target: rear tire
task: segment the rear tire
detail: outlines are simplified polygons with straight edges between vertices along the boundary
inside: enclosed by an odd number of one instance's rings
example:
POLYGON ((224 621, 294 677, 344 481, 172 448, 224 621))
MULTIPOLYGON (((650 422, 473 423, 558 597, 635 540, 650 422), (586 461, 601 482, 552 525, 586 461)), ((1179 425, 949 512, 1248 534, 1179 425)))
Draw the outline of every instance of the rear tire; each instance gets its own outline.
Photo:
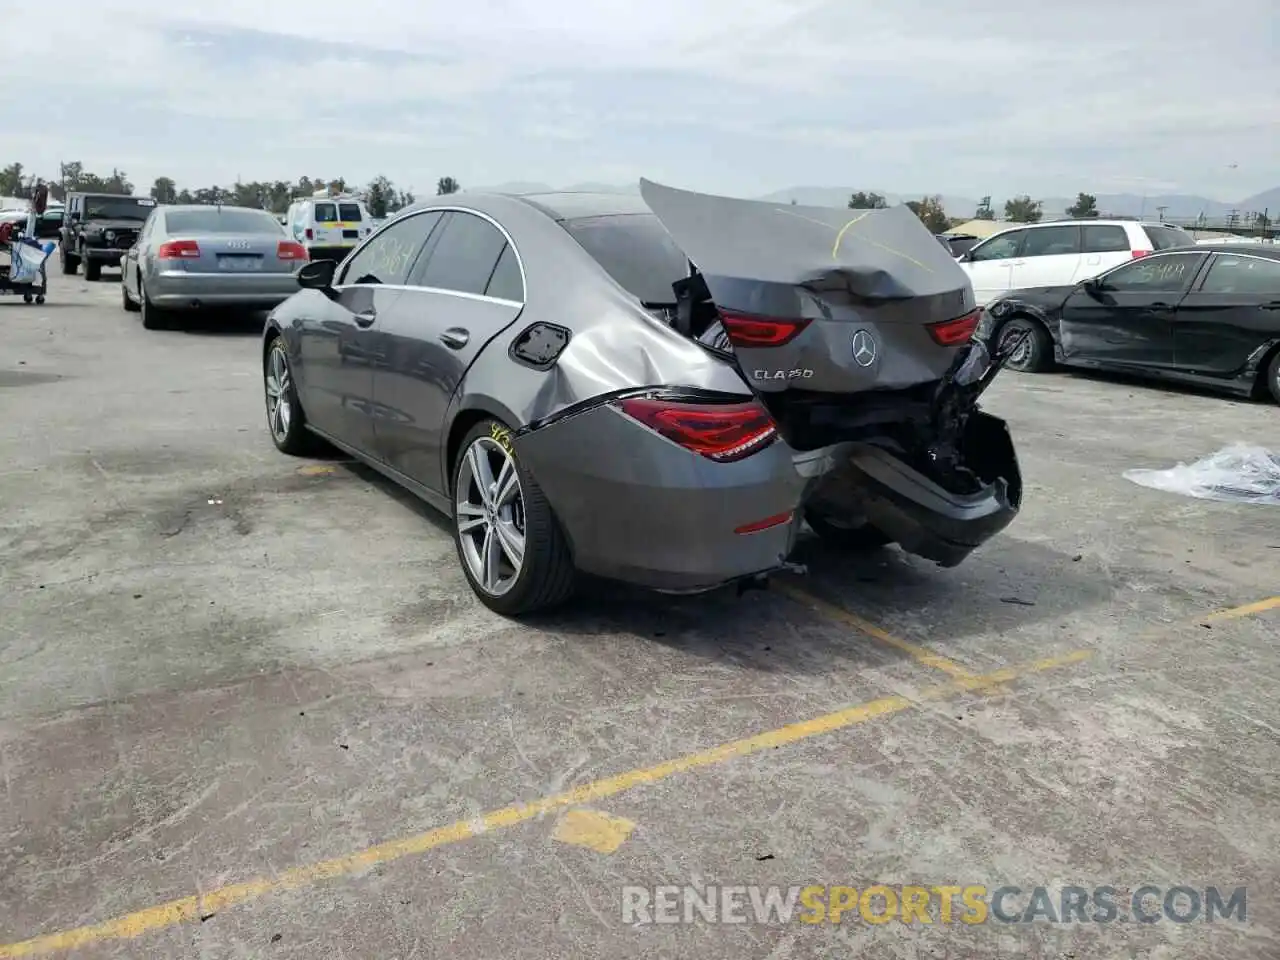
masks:
POLYGON ((508 428, 497 420, 487 419, 474 426, 462 442, 452 478, 454 540, 460 564, 473 592, 484 606, 501 615, 514 617, 548 609, 568 600, 575 588, 576 572, 569 546, 551 507, 530 471, 515 455, 508 428), (495 487, 504 477, 503 487, 514 484, 511 495, 495 505, 496 495, 476 474, 477 463, 493 475, 495 487), (491 569, 496 570, 495 583, 488 585, 482 580, 489 543, 498 556, 491 569), (518 568, 506 546, 512 533, 522 538, 518 568), (500 578, 499 565, 506 567, 509 574, 505 581, 500 578), (507 534, 499 536, 499 524, 507 534))
POLYGON ((870 552, 881 548, 891 543, 891 538, 867 522, 857 526, 846 526, 831 520, 811 509, 806 509, 804 518, 812 530, 823 542, 839 549, 857 552, 870 552))
POLYGON ((86 259, 83 261, 84 271, 84 279, 88 282, 95 282, 100 281, 102 264, 86 259))
POLYGON ((171 313, 152 304, 143 284, 139 278, 139 294, 142 325, 146 330, 165 330, 171 327, 171 313))
POLYGON ((122 308, 127 312, 139 312, 141 308, 140 304, 134 302, 128 293, 124 278, 122 276, 121 285, 122 308))
POLYGON ((1026 373, 1044 372, 1051 368, 1053 361, 1053 343, 1048 331, 1039 321, 1027 317, 1017 316, 1007 321, 1000 335, 1001 347, 1013 335, 1027 330, 1028 336, 1010 358, 1006 365, 1008 369, 1026 373))
POLYGON ((1276 403, 1280 403, 1280 351, 1277 351, 1271 360, 1267 368, 1266 379, 1266 385, 1273 399, 1276 403))

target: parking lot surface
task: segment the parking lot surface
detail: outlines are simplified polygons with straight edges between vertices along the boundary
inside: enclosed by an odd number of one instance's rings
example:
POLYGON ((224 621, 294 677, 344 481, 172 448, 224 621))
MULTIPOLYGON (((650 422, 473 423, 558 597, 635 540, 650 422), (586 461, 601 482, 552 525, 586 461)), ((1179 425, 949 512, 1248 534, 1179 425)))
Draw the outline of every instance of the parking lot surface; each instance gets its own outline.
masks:
POLYGON ((772 591, 675 599, 593 582, 571 608, 522 625, 488 613, 469 594, 443 518, 342 457, 300 461, 277 454, 264 427, 258 321, 211 317, 189 331, 147 332, 121 308, 114 273, 98 284, 56 276, 47 305, 0 304, 0 956, 261 958, 969 957, 1280 957, 1280 651, 1280 511, 1161 494, 1124 481, 1122 471, 1195 459, 1239 439, 1280 448, 1276 407, 1081 375, 1002 376, 987 407, 1010 420, 1027 482, 1025 509, 1010 529, 957 569, 943 570, 892 549, 854 559, 803 543, 808 576, 779 578, 772 591), (1247 889, 1247 917, 1071 922, 872 922, 854 908, 837 923, 648 922, 623 910, 627 887, 684 886, 1018 886, 1003 912, 1021 914, 1034 887, 1116 887, 1122 908, 1137 887, 1247 889))

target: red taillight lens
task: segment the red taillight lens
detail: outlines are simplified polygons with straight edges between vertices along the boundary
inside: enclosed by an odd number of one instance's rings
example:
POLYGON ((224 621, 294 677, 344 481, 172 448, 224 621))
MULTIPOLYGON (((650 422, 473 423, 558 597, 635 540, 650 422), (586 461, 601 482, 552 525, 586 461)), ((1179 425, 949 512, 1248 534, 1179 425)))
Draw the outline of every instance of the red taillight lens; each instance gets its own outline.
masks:
POLYGON ((809 325, 810 319, 781 319, 748 315, 721 311, 720 316, 726 335, 733 346, 746 348, 757 347, 779 347, 791 341, 809 325))
POLYGON ((1133 259, 1144 257, 1154 252, 1150 250, 1132 250, 1131 255, 1133 259))
POLYGON ((623 399, 618 405, 623 413, 688 450, 718 462, 725 463, 741 460, 769 446, 777 437, 776 425, 766 410, 757 402, 726 404, 702 404, 673 402, 644 398, 623 399))
POLYGON ((200 249, 198 243, 193 240, 176 240, 162 243, 157 252, 157 257, 162 260, 175 259, 191 259, 200 257, 200 249))
POLYGON ((935 342, 942 346, 952 346, 966 342, 971 338, 979 323, 981 316, 981 310, 977 309, 969 313, 954 319, 929 325, 928 330, 935 342))
POLYGON ((302 245, 294 241, 285 240, 279 242, 277 250, 277 257, 281 260, 303 260, 307 259, 307 251, 302 245))
POLYGON ((770 529, 790 521, 793 515, 790 511, 737 527, 733 532, 740 535, 748 535, 770 529))

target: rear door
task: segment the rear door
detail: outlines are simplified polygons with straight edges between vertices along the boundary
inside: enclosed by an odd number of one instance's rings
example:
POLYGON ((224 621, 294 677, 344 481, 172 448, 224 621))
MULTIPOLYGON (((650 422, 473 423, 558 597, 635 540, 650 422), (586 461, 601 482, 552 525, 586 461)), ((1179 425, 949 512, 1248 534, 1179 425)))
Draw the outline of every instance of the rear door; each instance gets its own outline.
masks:
POLYGON ((1040 226, 1028 230, 1017 259, 1012 262, 1011 289, 1070 285, 1078 272, 1081 258, 1081 242, 1080 225, 1074 224, 1040 226))
MULTIPOLYGON (((454 210, 440 220, 408 279, 408 287, 381 328, 381 351, 385 358, 374 384, 374 398, 378 409, 377 444, 384 459, 399 472, 435 492, 446 492, 448 481, 443 472, 444 418, 450 401, 471 364, 490 340, 516 320, 524 306, 523 268, 517 252, 495 221, 474 212, 454 210)), ((430 211, 397 220, 391 229, 413 219, 427 224, 436 213, 430 211)))
POLYGON ((1066 301, 1061 312, 1060 331, 1064 356, 1067 361, 1082 361, 1125 366, 1170 368, 1174 366, 1173 321, 1178 304, 1194 280, 1205 258, 1205 254, 1192 252, 1159 254, 1137 259, 1099 277, 1101 285, 1095 289, 1082 284, 1066 301))
POLYGON ((1245 254, 1217 253, 1213 257, 1202 280, 1180 303, 1174 321, 1175 364, 1183 370, 1210 375, 1228 376, 1242 370, 1248 360, 1267 344, 1280 340, 1280 261, 1245 254))
POLYGON ((1076 274, 1071 282, 1077 282, 1090 278, 1119 265, 1132 257, 1130 240, 1124 226, 1117 224, 1083 224, 1081 228, 1082 236, 1082 252, 1076 274))
POLYGON ((1024 241, 1029 231, 1025 229, 1016 229, 997 235, 972 248, 960 261, 960 266, 968 275, 973 287, 976 305, 983 306, 1012 289, 1013 262, 1018 258, 1024 241))

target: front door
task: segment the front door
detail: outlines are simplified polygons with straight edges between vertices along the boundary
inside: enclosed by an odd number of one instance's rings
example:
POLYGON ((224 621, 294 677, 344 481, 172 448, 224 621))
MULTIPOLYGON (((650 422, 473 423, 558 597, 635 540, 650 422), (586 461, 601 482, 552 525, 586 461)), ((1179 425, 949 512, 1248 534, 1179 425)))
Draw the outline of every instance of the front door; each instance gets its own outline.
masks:
POLYGON ((1012 265, 1020 250, 1023 241, 1028 231, 1020 229, 999 234, 976 246, 959 262, 968 275, 973 286, 976 305, 983 306, 1012 289, 1012 265))
POLYGON ((1101 275, 1094 283, 1085 282, 1067 299, 1062 308, 1060 327, 1064 359, 1141 367, 1172 367, 1174 363, 1173 321, 1178 304, 1194 279, 1205 257, 1202 252, 1156 254, 1136 260, 1101 275))
POLYGON ((450 402, 471 363, 494 337, 513 323, 523 309, 524 291, 520 261, 504 234, 492 221, 475 214, 455 209, 441 224, 409 277, 409 287, 381 331, 386 365, 378 371, 373 394, 379 414, 376 424, 379 448, 385 460, 399 472, 435 492, 446 493, 444 418, 450 402))
POLYGON ((1280 261, 1260 257, 1219 252, 1214 256, 1202 281, 1179 304, 1174 324, 1174 349, 1176 366, 1186 371, 1203 374, 1229 376, 1241 370, 1249 359, 1265 344, 1280 339, 1280 261))

